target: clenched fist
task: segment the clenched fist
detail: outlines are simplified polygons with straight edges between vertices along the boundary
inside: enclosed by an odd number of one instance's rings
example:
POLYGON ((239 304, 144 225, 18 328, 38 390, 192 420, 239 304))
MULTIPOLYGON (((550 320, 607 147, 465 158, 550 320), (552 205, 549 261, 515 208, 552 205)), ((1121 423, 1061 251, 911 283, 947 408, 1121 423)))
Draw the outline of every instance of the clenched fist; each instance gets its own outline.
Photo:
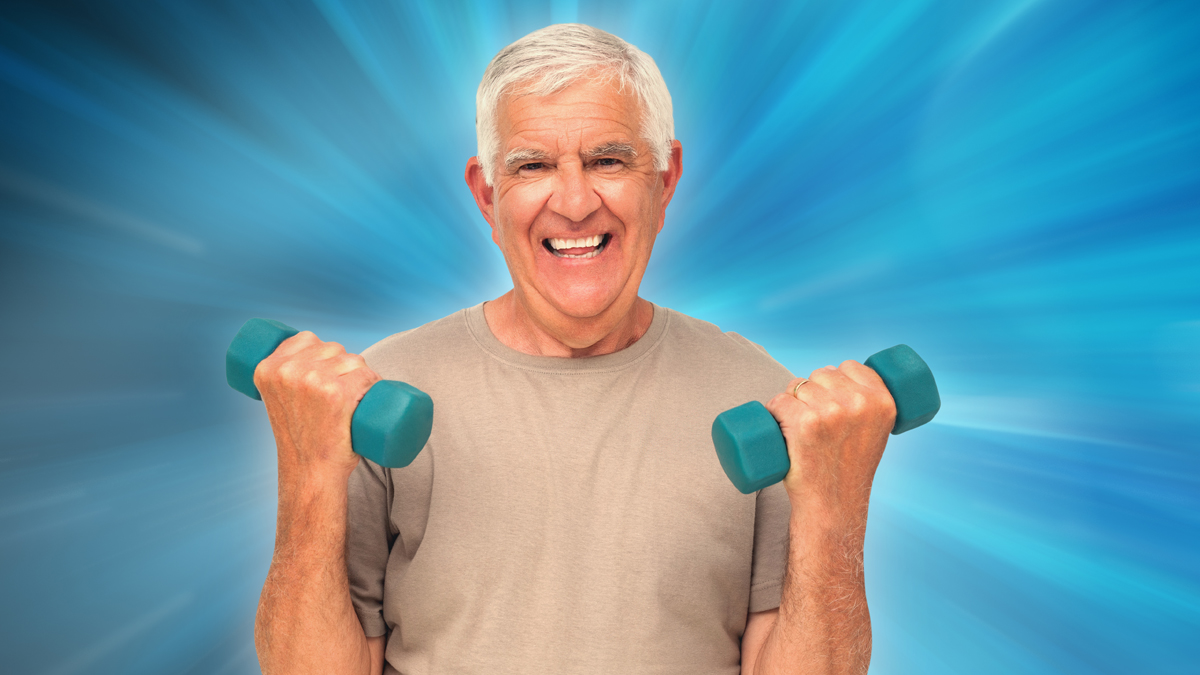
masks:
POLYGON ((837 367, 830 366, 814 371, 807 379, 797 378, 790 383, 786 392, 773 397, 765 406, 778 422, 787 446, 790 468, 783 482, 793 504, 819 517, 865 522, 872 481, 896 418, 896 406, 883 381, 873 369, 849 359, 837 367))
POLYGON ((338 343, 321 341, 312 332, 302 331, 286 340, 255 368, 254 382, 264 401, 277 445, 281 488, 287 482, 330 479, 345 481, 360 459, 351 448, 350 422, 356 406, 370 388, 382 378, 368 367, 360 355, 350 354, 338 343))

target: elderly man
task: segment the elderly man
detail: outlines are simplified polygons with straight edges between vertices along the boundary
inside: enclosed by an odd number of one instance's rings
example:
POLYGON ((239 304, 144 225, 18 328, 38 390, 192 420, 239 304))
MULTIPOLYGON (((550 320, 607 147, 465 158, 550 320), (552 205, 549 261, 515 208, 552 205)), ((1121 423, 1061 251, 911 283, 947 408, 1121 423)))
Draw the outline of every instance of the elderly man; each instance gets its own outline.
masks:
POLYGON ((756 344, 638 297, 639 285, 682 171, 681 144, 674 139, 670 96, 652 59, 617 37, 583 25, 558 25, 530 34, 501 51, 485 71, 477 101, 478 157, 468 160, 465 179, 510 269, 514 289, 494 300, 381 341, 359 357, 304 332, 287 341, 255 371, 279 446, 279 505, 276 550, 260 603, 255 639, 264 673, 865 673, 870 651, 870 627, 863 584, 862 549, 870 485, 895 415, 893 402, 875 372, 851 360, 796 380, 756 344), (437 406, 432 436, 412 466, 392 471, 359 458, 350 450, 349 420, 357 401, 379 377, 407 381, 431 394, 437 406), (716 413, 751 399, 765 400, 784 431, 792 464, 784 483, 742 496, 722 474, 707 432, 716 413))

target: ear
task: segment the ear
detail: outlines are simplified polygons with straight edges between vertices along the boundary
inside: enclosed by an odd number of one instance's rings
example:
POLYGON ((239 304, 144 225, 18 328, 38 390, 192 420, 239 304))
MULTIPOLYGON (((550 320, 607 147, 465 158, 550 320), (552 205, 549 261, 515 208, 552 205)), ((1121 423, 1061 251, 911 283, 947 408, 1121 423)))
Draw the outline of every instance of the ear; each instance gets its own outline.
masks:
POLYGON ((496 239, 496 226, 494 218, 494 188, 485 182, 483 169, 476 156, 468 160, 465 172, 464 178, 481 213, 493 231, 493 239, 496 239))
POLYGON ((667 169, 660 174, 663 182, 660 210, 660 221, 658 225, 659 232, 665 223, 665 212, 672 198, 679 180, 682 174, 682 147, 680 141, 673 139, 669 156, 667 169))

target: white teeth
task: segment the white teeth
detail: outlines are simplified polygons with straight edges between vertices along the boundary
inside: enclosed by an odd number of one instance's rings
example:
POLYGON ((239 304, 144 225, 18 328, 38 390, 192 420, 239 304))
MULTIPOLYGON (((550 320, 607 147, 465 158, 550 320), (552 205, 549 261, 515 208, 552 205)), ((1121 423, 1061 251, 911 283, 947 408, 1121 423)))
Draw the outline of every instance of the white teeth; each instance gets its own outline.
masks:
POLYGON ((598 246, 603 239, 603 235, 595 235, 590 237, 577 239, 565 239, 553 238, 549 239, 550 246, 557 250, 598 246))
POLYGON ((595 257, 603 249, 599 248, 604 239, 604 235, 595 235, 590 237, 575 239, 564 239, 554 238, 548 239, 550 246, 556 251, 556 255, 560 257, 576 259, 583 259, 595 257), (557 252, 567 249, 583 248, 598 247, 594 250, 582 255, 570 255, 557 252))

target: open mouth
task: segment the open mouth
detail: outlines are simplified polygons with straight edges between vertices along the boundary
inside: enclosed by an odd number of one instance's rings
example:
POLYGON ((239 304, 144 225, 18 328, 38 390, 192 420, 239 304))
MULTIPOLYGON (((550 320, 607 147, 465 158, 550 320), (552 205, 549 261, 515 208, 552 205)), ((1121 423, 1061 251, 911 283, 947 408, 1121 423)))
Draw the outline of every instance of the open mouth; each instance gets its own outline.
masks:
POLYGON ((611 234, 606 234, 574 239, 547 238, 542 241, 543 246, 556 257, 574 259, 585 259, 597 256, 607 245, 611 239, 611 234))

